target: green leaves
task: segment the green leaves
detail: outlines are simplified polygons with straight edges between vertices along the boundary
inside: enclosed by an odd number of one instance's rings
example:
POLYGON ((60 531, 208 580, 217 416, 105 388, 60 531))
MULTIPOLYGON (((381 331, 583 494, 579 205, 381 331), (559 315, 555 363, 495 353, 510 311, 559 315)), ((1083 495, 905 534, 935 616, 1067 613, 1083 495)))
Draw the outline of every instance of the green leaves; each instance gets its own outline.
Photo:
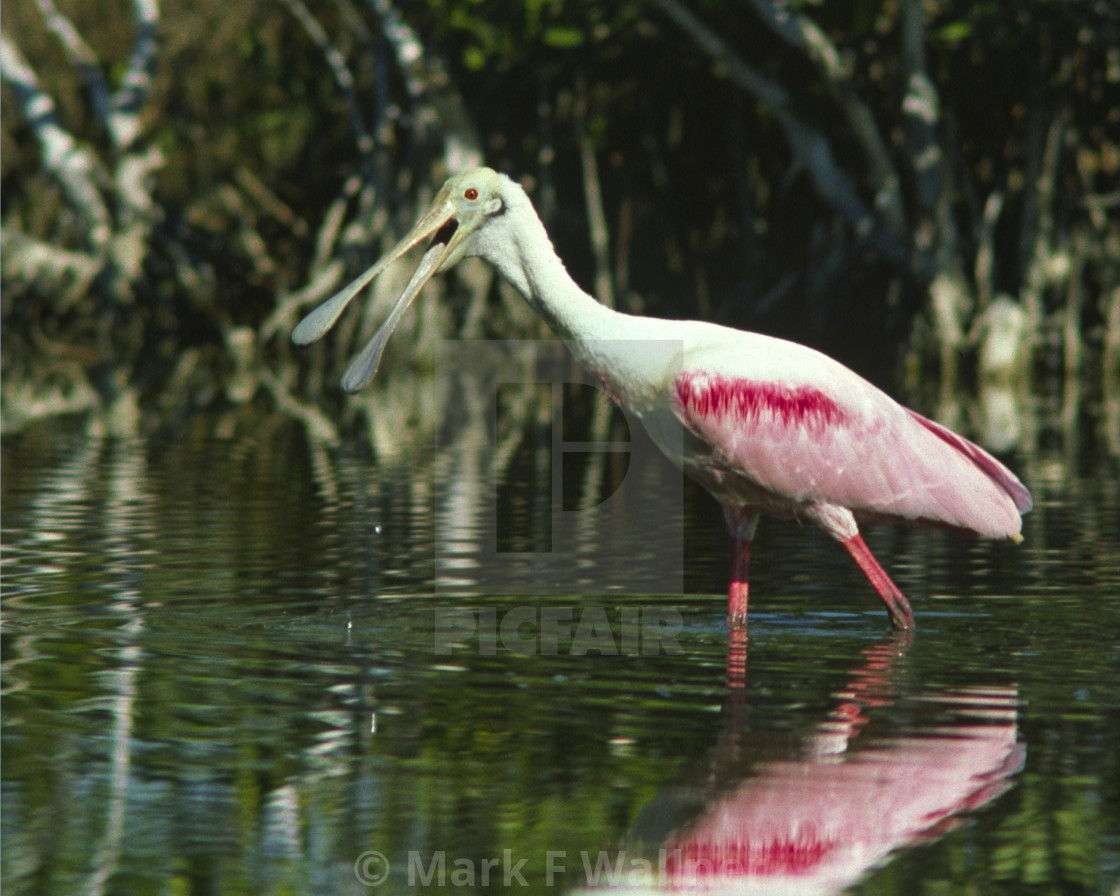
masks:
MULTIPOLYGON (((603 41, 614 35, 622 22, 632 20, 640 11, 638 3, 630 2, 609 6, 587 0, 526 0, 522 3, 498 2, 494 0, 459 0, 449 6, 432 4, 434 20, 444 24, 462 40, 461 59, 465 68, 473 72, 492 67, 504 70, 529 62, 540 65, 553 52, 565 54, 603 41)), ((565 58, 563 63, 570 64, 572 60, 565 58)))

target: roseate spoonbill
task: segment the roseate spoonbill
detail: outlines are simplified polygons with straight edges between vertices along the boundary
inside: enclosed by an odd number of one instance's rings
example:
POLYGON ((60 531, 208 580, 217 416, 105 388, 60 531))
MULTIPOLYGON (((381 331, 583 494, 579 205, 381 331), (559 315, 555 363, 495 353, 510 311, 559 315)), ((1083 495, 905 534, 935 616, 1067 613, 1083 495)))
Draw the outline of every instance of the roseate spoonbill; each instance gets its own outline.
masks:
POLYGON ((815 350, 783 340, 700 321, 675 321, 628 315, 606 307, 584 292, 567 272, 524 190, 508 177, 485 167, 449 178, 414 228, 375 265, 304 318, 292 332, 293 343, 304 346, 324 336, 353 298, 379 273, 423 240, 432 238, 420 264, 381 327, 347 368, 340 385, 352 393, 373 379, 389 337, 426 282, 467 256, 483 257, 515 288, 627 412, 640 419, 659 448, 721 503, 730 532, 732 553, 728 608, 730 625, 747 622, 749 545, 760 514, 814 522, 843 544, 880 595, 896 629, 914 626, 909 603, 865 545, 856 522, 903 521, 940 525, 993 538, 1020 540, 1021 515, 1031 507, 1030 494, 1010 470, 976 445, 899 404, 846 367, 815 350))

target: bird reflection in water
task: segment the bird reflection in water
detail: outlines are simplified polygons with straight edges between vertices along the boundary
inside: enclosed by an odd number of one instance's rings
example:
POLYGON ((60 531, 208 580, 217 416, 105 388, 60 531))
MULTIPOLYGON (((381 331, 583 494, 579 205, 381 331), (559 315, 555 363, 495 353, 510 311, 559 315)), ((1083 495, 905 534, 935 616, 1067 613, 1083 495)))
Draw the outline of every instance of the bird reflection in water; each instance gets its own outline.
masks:
POLYGON ((587 881, 597 888, 750 893, 831 894, 844 889, 903 849, 943 836, 968 812, 977 810, 1010 788, 1026 753, 1016 734, 1017 689, 1011 686, 969 687, 905 698, 921 717, 900 735, 882 737, 865 729, 899 697, 895 682, 911 643, 907 632, 865 651, 865 660, 846 687, 835 694, 835 709, 786 758, 758 759, 761 748, 746 726, 747 643, 745 633, 732 632, 728 658, 728 686, 719 741, 687 783, 668 788, 642 810, 626 839, 627 854, 646 857, 640 862, 616 863, 614 879, 587 881))

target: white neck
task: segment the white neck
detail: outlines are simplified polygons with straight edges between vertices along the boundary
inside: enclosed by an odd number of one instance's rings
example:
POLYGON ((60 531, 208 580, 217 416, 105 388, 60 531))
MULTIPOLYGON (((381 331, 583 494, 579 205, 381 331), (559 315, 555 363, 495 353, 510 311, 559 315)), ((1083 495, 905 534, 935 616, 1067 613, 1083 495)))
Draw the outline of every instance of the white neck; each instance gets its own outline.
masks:
POLYGON ((624 337, 627 316, 606 307, 581 289, 571 277, 555 250, 528 197, 519 185, 502 175, 503 211, 489 222, 479 236, 474 252, 492 264, 546 322, 555 333, 567 342, 624 337))
POLYGON ((667 332, 667 321, 629 315, 610 309, 582 290, 567 272, 524 190, 503 174, 501 190, 504 208, 479 233, 472 252, 491 263, 566 344, 579 364, 601 377, 610 387, 616 399, 631 403, 657 387, 681 363, 683 344, 667 332))

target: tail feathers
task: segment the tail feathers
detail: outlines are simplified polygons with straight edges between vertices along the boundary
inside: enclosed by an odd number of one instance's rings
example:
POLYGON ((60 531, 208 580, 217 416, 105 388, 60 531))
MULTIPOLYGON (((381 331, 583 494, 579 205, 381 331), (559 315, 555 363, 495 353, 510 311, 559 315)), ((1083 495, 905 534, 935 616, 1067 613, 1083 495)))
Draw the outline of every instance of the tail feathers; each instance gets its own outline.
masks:
POLYGON ((1033 503, 1030 493, 1018 478, 1002 463, 978 446, 941 425, 912 411, 908 411, 912 417, 923 426, 969 459, 1008 495, 1021 515, 1032 509, 1033 503))

